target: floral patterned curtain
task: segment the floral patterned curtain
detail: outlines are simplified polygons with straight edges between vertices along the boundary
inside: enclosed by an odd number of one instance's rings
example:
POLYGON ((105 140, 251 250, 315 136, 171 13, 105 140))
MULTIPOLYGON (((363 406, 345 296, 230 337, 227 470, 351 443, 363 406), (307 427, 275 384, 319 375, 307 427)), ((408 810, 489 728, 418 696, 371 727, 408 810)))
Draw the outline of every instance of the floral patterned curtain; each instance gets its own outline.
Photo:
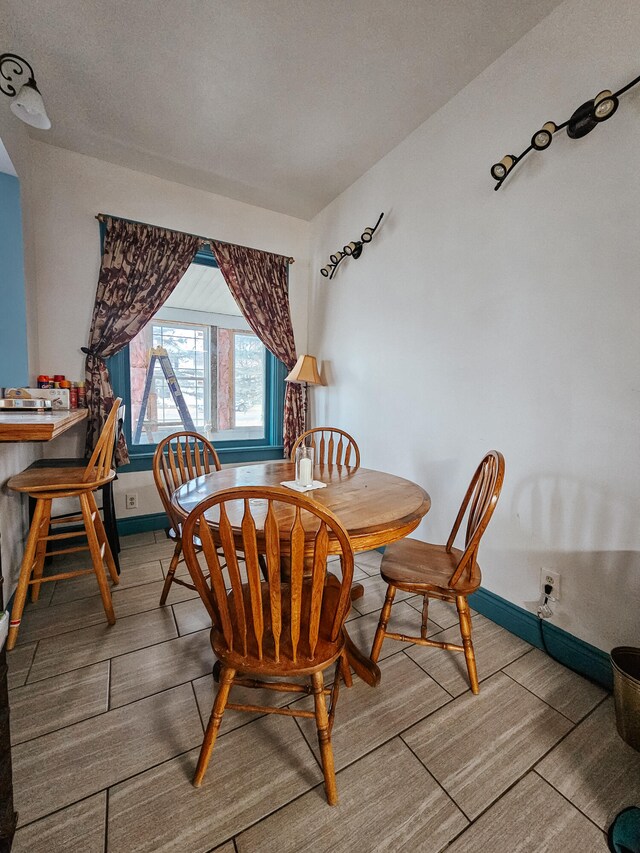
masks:
MULTIPOLYGON (((114 395, 105 359, 119 352, 141 331, 167 299, 183 276, 198 250, 200 239, 194 236, 113 218, 104 217, 106 228, 102 260, 88 346, 82 350, 87 354, 86 372, 88 419, 86 451, 88 457, 96 443, 114 399, 114 395)), ((116 463, 121 466, 130 460, 123 436, 116 451, 116 463)))
MULTIPOLYGON (((211 240, 212 250, 227 284, 245 318, 257 336, 273 355, 284 363, 288 370, 292 369, 297 359, 290 310, 287 283, 288 258, 253 249, 211 240)), ((297 436, 304 431, 303 394, 301 384, 287 383, 284 412, 284 455, 288 457, 297 436)))

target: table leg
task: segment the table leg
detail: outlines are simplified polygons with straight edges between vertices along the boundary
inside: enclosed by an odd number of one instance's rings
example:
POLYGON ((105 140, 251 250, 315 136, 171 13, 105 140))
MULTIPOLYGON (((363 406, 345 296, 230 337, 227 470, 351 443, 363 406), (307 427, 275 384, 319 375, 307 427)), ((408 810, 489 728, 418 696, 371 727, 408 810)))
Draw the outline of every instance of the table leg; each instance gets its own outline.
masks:
POLYGON ((378 686, 381 676, 379 667, 369 658, 361 652, 351 639, 346 626, 343 629, 345 640, 345 646, 349 663, 359 677, 370 686, 374 687, 378 686))
MULTIPOLYGON (((371 687, 375 687, 379 684, 381 676, 379 667, 355 645, 348 634, 347 625, 343 628, 345 639, 345 647, 349 664, 360 678, 371 687)), ((362 584, 357 583, 352 585, 351 592, 351 602, 356 601, 364 595, 364 588, 362 584)))
POLYGON ((213 666, 212 671, 212 675, 215 682, 218 683, 220 682, 220 678, 221 670, 222 666, 220 661, 216 660, 215 664, 213 666))

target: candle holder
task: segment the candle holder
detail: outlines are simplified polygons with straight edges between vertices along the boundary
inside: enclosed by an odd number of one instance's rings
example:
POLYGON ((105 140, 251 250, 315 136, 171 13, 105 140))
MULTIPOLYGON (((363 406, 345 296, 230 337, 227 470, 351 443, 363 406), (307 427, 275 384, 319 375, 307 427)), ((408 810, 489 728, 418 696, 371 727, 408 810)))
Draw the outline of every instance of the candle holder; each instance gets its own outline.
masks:
POLYGON ((314 447, 302 444, 296 449, 295 466, 295 482, 298 487, 307 487, 312 485, 313 481, 314 455, 314 447))

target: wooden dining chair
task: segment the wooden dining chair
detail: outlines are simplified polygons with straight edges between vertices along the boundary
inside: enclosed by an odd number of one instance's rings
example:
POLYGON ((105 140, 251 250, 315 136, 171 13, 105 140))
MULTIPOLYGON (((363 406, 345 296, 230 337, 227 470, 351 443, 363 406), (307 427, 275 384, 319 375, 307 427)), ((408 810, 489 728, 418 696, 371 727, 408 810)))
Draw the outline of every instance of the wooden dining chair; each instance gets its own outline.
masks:
POLYGON ((388 638, 447 650, 464 652, 472 693, 480 693, 472 637, 471 620, 467 597, 481 586, 481 572, 477 560, 479 544, 493 514, 501 491, 504 477, 504 458, 499 451, 490 451, 477 468, 461 506, 446 545, 435 545, 408 538, 398 541, 385 549, 380 569, 381 575, 388 585, 385 600, 371 649, 371 660, 377 662, 384 639, 388 638), (411 637, 387 630, 393 602, 397 589, 423 596, 421 631, 420 637, 411 637), (457 603, 462 645, 427 639, 428 603, 431 598, 457 603), (463 551, 454 547, 454 543, 466 515, 467 519, 463 551))
POLYGON ((360 452, 357 444, 353 437, 341 429, 333 427, 316 427, 308 430, 299 436, 293 446, 291 453, 291 461, 295 461, 295 451, 303 443, 314 447, 315 465, 331 464, 350 466, 358 469, 360 465, 360 452))
POLYGON ((103 523, 93 493, 116 476, 112 466, 118 410, 122 400, 117 398, 113 404, 90 460, 86 466, 37 469, 29 468, 9 480, 7 484, 10 489, 27 494, 37 500, 27 539, 11 614, 7 649, 11 650, 15 646, 26 600, 27 591, 30 585, 32 601, 38 601, 41 584, 88 574, 95 573, 108 623, 113 625, 116 620, 104 565, 105 562, 113 584, 118 584, 119 578, 103 523), (93 568, 67 571, 43 577, 45 559, 49 556, 89 550, 93 568), (79 515, 51 519, 52 500, 67 497, 78 498, 81 511, 79 515), (84 533, 88 544, 48 551, 48 543, 77 538, 84 533), (82 523, 83 530, 50 534, 50 527, 63 523, 82 523))
POLYGON ((280 487, 237 487, 221 491, 197 505, 184 523, 183 544, 187 567, 212 620, 212 650, 221 663, 220 681, 192 784, 201 785, 226 709, 315 718, 321 756, 327 800, 332 805, 338 801, 331 738, 342 668, 347 665, 343 627, 350 609, 354 556, 349 536, 336 516, 309 498, 280 487), (295 705, 286 708, 230 703, 229 694, 232 685, 314 695, 314 712, 300 709, 295 705), (330 536, 339 542, 342 564, 341 579, 326 569, 330 536), (211 578, 207 583, 194 546, 194 537, 198 537, 211 578), (325 688, 323 671, 338 661, 332 688, 325 688), (235 548, 244 553, 247 582, 242 582, 235 548), (266 556, 267 581, 262 579, 258 558, 260 553, 266 556), (312 557, 312 574, 305 574, 305 544, 312 557), (223 570, 216 547, 219 539, 228 568, 223 570), (308 684, 268 679, 309 678, 308 684), (281 560, 288 556, 288 574, 281 576, 281 560), (216 542, 206 520, 216 525, 216 542), (232 524, 242 533, 235 541, 232 524))
POLYGON ((191 589, 195 589, 192 583, 175 575, 178 566, 183 560, 182 521, 176 514, 170 502, 174 491, 189 480, 208 473, 221 470, 221 465, 215 448, 205 437, 195 432, 187 431, 180 431, 170 435, 158 444, 153 459, 153 472, 155 484, 169 521, 169 537, 176 542, 174 551, 165 580, 160 600, 160 607, 165 604, 171 586, 173 582, 191 589))

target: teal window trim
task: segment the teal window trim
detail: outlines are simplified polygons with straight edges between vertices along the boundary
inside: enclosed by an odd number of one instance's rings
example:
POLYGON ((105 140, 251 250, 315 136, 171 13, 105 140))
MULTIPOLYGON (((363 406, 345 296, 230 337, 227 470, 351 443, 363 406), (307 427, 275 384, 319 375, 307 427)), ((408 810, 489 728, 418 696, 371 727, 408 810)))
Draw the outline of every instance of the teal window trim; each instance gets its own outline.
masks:
MULTIPOLYGON (((260 439, 215 442, 215 447, 222 464, 282 459, 284 450, 283 439, 283 421, 286 366, 265 347, 265 437, 260 439)), ((156 444, 133 445, 132 438, 129 346, 106 360, 114 393, 122 398, 126 405, 126 418, 124 426, 131 461, 126 467, 127 472, 151 470, 156 444)), ((205 246, 198 251, 194 259, 195 263, 218 268, 217 263, 209 246, 205 246)), ((100 222, 101 250, 104 245, 105 224, 100 222)))

